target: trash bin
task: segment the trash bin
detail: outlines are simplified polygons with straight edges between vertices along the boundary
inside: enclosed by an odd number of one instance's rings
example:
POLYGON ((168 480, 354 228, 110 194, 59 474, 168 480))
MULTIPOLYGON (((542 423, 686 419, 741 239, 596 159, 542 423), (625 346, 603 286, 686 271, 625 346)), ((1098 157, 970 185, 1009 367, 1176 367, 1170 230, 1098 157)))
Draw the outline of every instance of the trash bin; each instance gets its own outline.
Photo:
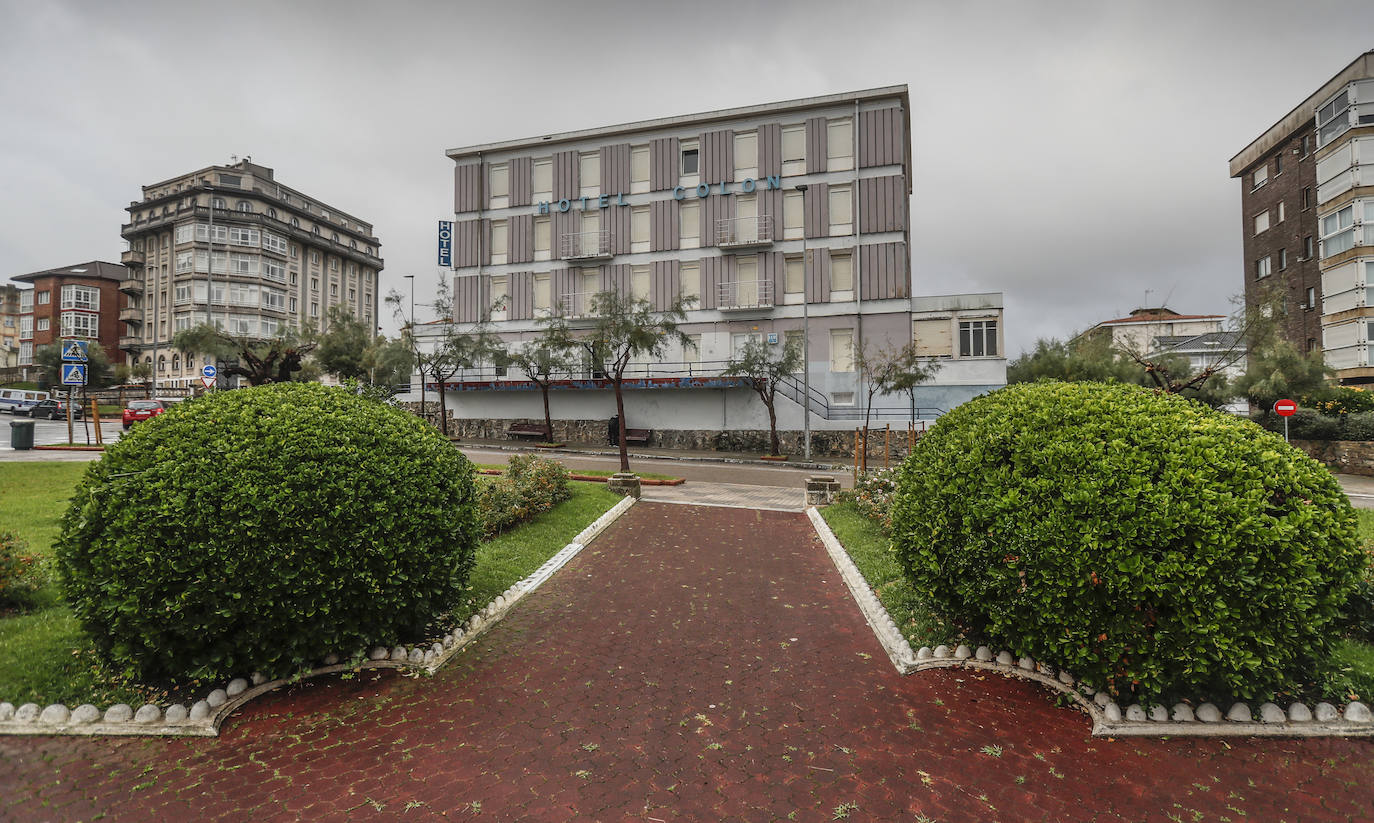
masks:
POLYGON ((619 446, 619 417, 617 415, 611 417, 608 422, 608 445, 615 446, 619 446))
POLYGON ((10 422, 11 432, 11 447, 16 450, 31 450, 34 445, 34 428, 35 424, 33 420, 15 420, 10 422))

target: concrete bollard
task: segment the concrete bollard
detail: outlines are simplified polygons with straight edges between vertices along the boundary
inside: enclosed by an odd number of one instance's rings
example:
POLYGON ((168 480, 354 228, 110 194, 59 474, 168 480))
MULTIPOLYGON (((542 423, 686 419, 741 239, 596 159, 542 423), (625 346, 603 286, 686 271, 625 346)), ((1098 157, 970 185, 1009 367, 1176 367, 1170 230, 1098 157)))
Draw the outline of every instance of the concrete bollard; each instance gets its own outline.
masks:
POLYGON ((639 499, 641 495, 641 487, 640 478, 633 473, 617 472, 607 481, 607 489, 614 493, 639 499))

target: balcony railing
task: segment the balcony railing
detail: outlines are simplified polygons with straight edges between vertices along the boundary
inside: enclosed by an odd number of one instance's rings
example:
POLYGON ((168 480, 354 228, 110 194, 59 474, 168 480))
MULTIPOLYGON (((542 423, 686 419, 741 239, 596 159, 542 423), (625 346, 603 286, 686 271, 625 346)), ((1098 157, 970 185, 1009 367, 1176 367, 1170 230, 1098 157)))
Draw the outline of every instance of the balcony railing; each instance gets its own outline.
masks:
POLYGON ((142 324, 142 309, 138 308, 130 307, 119 310, 119 320, 122 322, 138 324, 142 324))
POLYGON ((145 255, 143 251, 139 250, 130 249, 121 252, 121 262, 127 266, 141 266, 145 264, 145 255))
POLYGON ((119 348, 123 350, 137 350, 141 344, 141 338, 137 336, 121 336, 119 339, 119 348))
POLYGON ((564 259, 606 259, 612 256, 609 231, 604 230, 598 231, 563 234, 560 239, 560 256, 564 259))
POLYGON ((144 290, 144 283, 142 279, 136 278, 127 278, 120 282, 118 289, 122 293, 137 295, 142 294, 144 290))
POLYGON ((773 282, 769 280, 746 280, 719 284, 717 294, 717 309, 728 310, 768 308, 773 306, 773 282))
POLYGON ((593 312, 593 303, 597 292, 570 292, 562 295, 558 309, 558 315, 568 318, 579 318, 591 316, 593 312))
POLYGON ((716 219, 716 245, 722 248, 739 248, 771 245, 773 236, 773 219, 771 215, 748 217, 724 218, 716 219))

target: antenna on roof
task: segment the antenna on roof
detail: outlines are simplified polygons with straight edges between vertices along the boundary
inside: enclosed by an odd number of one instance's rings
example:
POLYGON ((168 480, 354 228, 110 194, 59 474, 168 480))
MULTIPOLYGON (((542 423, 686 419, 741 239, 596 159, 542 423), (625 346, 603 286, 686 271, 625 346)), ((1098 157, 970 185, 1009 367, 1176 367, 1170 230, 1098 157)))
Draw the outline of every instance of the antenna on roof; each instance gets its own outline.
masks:
POLYGON ((237 155, 231 154, 231 164, 233 163, 237 163, 239 159, 237 155))

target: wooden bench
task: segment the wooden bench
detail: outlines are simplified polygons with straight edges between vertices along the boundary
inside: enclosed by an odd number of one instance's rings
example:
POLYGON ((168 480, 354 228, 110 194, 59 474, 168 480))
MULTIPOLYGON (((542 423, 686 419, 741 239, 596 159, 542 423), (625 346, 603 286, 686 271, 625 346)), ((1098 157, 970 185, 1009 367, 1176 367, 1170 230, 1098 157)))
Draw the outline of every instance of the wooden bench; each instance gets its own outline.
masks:
POLYGON ((550 436, 547 428, 542 424, 516 423, 506 430, 506 434, 511 437, 530 436, 537 437, 545 441, 549 440, 550 436))
POLYGON ((626 429, 626 443, 636 443, 647 444, 652 435, 652 430, 644 429, 626 429))

